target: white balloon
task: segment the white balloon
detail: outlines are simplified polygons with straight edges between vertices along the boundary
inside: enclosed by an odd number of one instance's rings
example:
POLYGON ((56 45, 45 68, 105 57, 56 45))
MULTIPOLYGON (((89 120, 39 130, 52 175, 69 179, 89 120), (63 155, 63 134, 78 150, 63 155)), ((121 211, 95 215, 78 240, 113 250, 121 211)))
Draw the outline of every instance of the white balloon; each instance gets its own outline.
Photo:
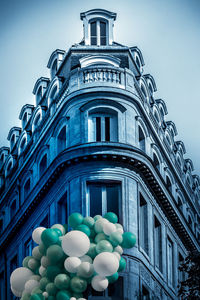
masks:
POLYGON ((47 228, 44 227, 38 227, 35 229, 34 230, 32 234, 32 238, 34 241, 35 242, 38 244, 42 243, 41 242, 41 236, 42 232, 47 228))
POLYGON ((69 232, 63 236, 62 243, 62 248, 65 253, 70 256, 73 256, 80 257, 86 254, 88 251, 90 247, 90 241, 87 235, 81 231, 76 230, 69 232))
POLYGON ((114 248, 114 251, 119 253, 121 256, 123 253, 123 248, 122 247, 118 245, 118 246, 114 248))
POLYGON ((108 220, 104 218, 101 218, 97 220, 94 225, 94 228, 97 234, 98 233, 103 232, 103 225, 107 223, 109 223, 109 221, 108 220))
POLYGON ((41 280, 41 276, 39 275, 34 275, 29 278, 32 279, 39 281, 41 280))
POLYGON ((94 267, 91 263, 87 262, 83 262, 79 265, 77 275, 78 276, 85 278, 88 278, 92 276, 94 272, 94 267))
POLYGON ((76 298, 75 297, 71 297, 70 300, 76 300, 76 298))
POLYGON ((83 255, 85 256, 80 257, 81 262, 88 262, 92 264, 93 261, 91 257, 87 255, 83 255))
POLYGON ((17 297, 21 297, 22 296, 22 292, 20 292, 16 290, 11 286, 11 290, 13 294, 17 297))
POLYGON ((67 271, 71 273, 76 273, 80 264, 81 264, 81 260, 77 257, 70 257, 66 258, 66 259, 64 263, 64 266, 67 271))
POLYGON ((62 233, 64 235, 66 231, 65 230, 64 226, 60 224, 53 224, 55 225, 51 226, 52 229, 55 228, 59 229, 62 233))
POLYGON ((102 276, 110 276, 117 272, 117 271, 119 267, 119 262, 117 258, 113 253, 107 252, 102 252, 96 256, 93 263, 95 271, 102 276))
POLYGON ((108 279, 104 277, 97 275, 95 276, 94 276, 91 282, 91 284, 94 290, 99 291, 97 292, 101 292, 105 290, 108 286, 108 279))
POLYGON ((118 232, 120 232, 122 235, 124 232, 124 230, 122 225, 118 223, 115 224, 115 225, 118 232))
POLYGON ((35 246, 37 247, 34 247, 32 251, 32 255, 35 259, 40 260, 42 256, 42 255, 39 250, 39 246, 35 246))
MULTIPOLYGON (((88 300, 85 298, 79 298, 76 300, 88 300)), ((74 300, 76 298, 72 299, 74 300)), ((71 299, 70 298, 70 300, 71 300, 71 299)))
POLYGON ((46 298, 48 298, 49 294, 45 291, 45 293, 44 291, 42 295, 46 298))
POLYGON ((47 256, 42 256, 41 261, 41 265, 46 268, 49 264, 50 266, 50 264, 49 260, 47 256))
POLYGON ((111 253, 116 256, 118 260, 119 261, 121 257, 119 253, 114 251, 114 252, 111 253))
POLYGON ((39 268, 39 273, 42 277, 43 275, 43 274, 46 269, 45 267, 41 266, 39 268))
POLYGON ((36 287, 39 287, 39 282, 37 280, 32 279, 28 280, 25 284, 25 289, 27 293, 31 294, 32 290, 36 287))
POLYGON ((103 226, 103 231, 106 235, 110 235, 111 233, 116 231, 117 230, 115 224, 108 222, 109 223, 104 223, 103 226))
POLYGON ((30 278, 30 277, 35 274, 30 270, 29 269, 24 267, 22 267, 15 269, 12 273, 10 279, 10 285, 12 286, 13 290, 19 293, 22 293, 24 289, 25 284, 30 278))

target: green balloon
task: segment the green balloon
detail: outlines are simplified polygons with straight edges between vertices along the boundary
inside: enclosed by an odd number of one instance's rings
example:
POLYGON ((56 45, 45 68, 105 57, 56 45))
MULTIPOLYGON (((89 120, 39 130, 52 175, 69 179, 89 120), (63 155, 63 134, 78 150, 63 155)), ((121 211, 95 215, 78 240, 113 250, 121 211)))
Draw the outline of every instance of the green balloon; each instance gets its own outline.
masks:
POLYGON ((47 272, 47 277, 48 277, 50 281, 54 281, 54 279, 60 272, 60 268, 57 266, 48 266, 46 270, 47 272))
POLYGON ((36 287, 32 289, 31 295, 37 294, 41 294, 44 292, 38 287, 36 287))
MULTIPOLYGON (((48 300, 55 300, 56 298, 55 297, 50 295, 49 297, 48 295, 48 300)), ((45 299, 47 299, 46 297, 45 299)))
POLYGON ((114 247, 115 247, 122 243, 123 239, 122 235, 121 233, 116 231, 117 232, 112 232, 109 237, 109 240, 113 246, 114 247))
POLYGON ((63 290, 59 291, 56 295, 56 300, 70 300, 71 296, 71 293, 68 291, 66 290, 63 290))
POLYGON ((21 300, 30 300, 30 294, 26 293, 24 294, 23 292, 23 297, 22 295, 21 300))
POLYGON ((95 238, 96 234, 95 230, 93 229, 95 228, 91 228, 90 230, 91 234, 90 235, 90 239, 91 239, 95 238))
POLYGON ((53 244, 57 244, 59 240, 59 236, 57 232, 53 229, 47 229, 43 231, 41 237, 42 241, 46 247, 48 247, 52 245, 53 244))
POLYGON ((83 220, 83 216, 79 213, 74 213, 70 215, 68 221, 69 225, 73 228, 75 228, 79 225, 82 224, 83 220))
POLYGON ((43 277, 42 279, 41 277, 40 284, 39 285, 40 289, 44 291, 46 287, 47 284, 50 283, 49 279, 47 277, 43 277))
POLYGON ((96 215, 95 217, 94 215, 94 220, 95 222, 99 219, 103 217, 100 215, 96 215))
POLYGON ((64 255, 64 253, 62 249, 59 245, 51 245, 47 250, 47 256, 51 264, 56 264, 61 260, 63 259, 64 255))
POLYGON ((24 258, 22 263, 23 267, 29 268, 28 265, 29 260, 33 258, 32 256, 28 256, 24 258))
POLYGON ((65 235, 68 231, 68 224, 65 224, 63 225, 65 230, 65 235))
POLYGON ((28 262, 28 267, 32 270, 34 271, 35 270, 39 268, 40 266, 40 262, 34 258, 31 258, 28 262))
POLYGON ((43 295, 41 294, 33 294, 32 296, 31 294, 30 300, 44 300, 45 299, 43 295))
POLYGON ((135 245, 136 241, 136 236, 132 233, 130 232, 126 232, 122 234, 123 240, 121 244, 121 247, 124 248, 130 249, 131 248, 135 245))
POLYGON ((46 286, 46 290, 49 295, 54 296, 55 296, 57 292, 57 288, 54 283, 48 283, 46 286))
POLYGON ((39 249, 40 253, 44 256, 46 255, 46 247, 42 241, 39 245, 39 249))
POLYGON ((112 212, 108 212, 104 215, 104 219, 105 218, 108 220, 112 223, 117 223, 118 222, 118 218, 116 214, 112 212))
POLYGON ((83 220, 83 224, 89 226, 87 227, 92 228, 94 224, 95 221, 94 220, 92 217, 88 216, 89 217, 85 217, 83 220))
POLYGON ((109 282, 109 283, 113 283, 118 280, 119 276, 118 272, 117 272, 112 275, 107 277, 107 278, 109 282))
POLYGON ((76 230, 82 231, 83 232, 89 237, 91 233, 91 230, 90 229, 87 225, 82 224, 78 225, 75 229, 76 230))
POLYGON ((126 260, 122 257, 121 256, 119 263, 118 273, 119 272, 120 272, 124 270, 125 270, 126 266, 126 260))
POLYGON ((70 282, 70 287, 73 292, 80 293, 85 291, 87 287, 87 282, 86 280, 76 276, 72 278, 70 282))
POLYGON ((75 299, 83 298, 83 294, 81 293, 73 293, 73 297, 77 298, 75 299))
POLYGON ((96 249, 96 244, 94 243, 90 243, 90 247, 87 253, 87 255, 91 257, 93 260, 95 258, 97 254, 96 249))
POLYGON ((57 236, 62 236, 63 235, 61 230, 57 228, 51 228, 59 235, 57 236))
POLYGON ((106 240, 102 240, 98 242, 96 247, 96 251, 98 254, 102 252, 112 252, 113 250, 113 248, 110 242, 106 240))
POLYGON ((95 238, 96 239, 94 239, 96 243, 97 243, 102 240, 107 240, 108 236, 107 236, 102 232, 100 233, 98 233, 95 238))
POLYGON ((70 277, 66 274, 59 274, 55 277, 54 281, 55 285, 58 289, 68 289, 68 288, 70 284, 70 277))

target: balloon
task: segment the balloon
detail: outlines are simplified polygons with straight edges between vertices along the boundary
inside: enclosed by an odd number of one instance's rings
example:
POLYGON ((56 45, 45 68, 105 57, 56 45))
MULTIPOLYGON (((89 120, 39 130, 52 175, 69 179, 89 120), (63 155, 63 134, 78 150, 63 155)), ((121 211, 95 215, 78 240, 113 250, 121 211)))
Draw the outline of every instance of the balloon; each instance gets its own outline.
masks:
POLYGON ((96 244, 94 243, 90 243, 90 247, 87 253, 87 255, 91 257, 92 259, 95 258, 96 254, 97 256, 96 248, 96 244))
POLYGON ((83 255, 85 256, 80 257, 81 262, 88 262, 92 264, 92 262, 93 262, 91 257, 87 255, 83 255))
POLYGON ((49 296, 47 292, 43 292, 43 296, 46 298, 48 298, 48 296, 49 296))
POLYGON ((119 272, 123 271, 126 267, 126 260, 122 257, 121 256, 119 263, 119 267, 118 272, 119 272))
POLYGON ((122 243, 123 239, 122 234, 120 232, 116 231, 114 232, 112 232, 109 237, 109 240, 114 247, 115 247, 122 243))
POLYGON ((36 280, 31 279, 29 280, 25 283, 25 288, 26 292, 31 294, 32 290, 37 287, 39 287, 39 282, 36 280))
POLYGON ((122 225, 118 223, 115 224, 115 225, 118 232, 120 232, 122 235, 124 232, 124 230, 122 225))
POLYGON ((122 248, 126 248, 129 249, 133 247, 135 245, 136 241, 136 237, 133 233, 129 232, 125 232, 124 234, 123 232, 122 238, 123 236, 123 240, 121 244, 122 248))
POLYGON ((123 254, 123 250, 121 246, 118 246, 114 248, 114 251, 119 253, 121 256, 123 254))
POLYGON ((47 229, 42 232, 41 239, 45 246, 48 247, 53 244, 54 244, 58 243, 59 239, 59 236, 55 230, 51 229, 47 229))
POLYGON ((54 280, 55 286, 59 289, 68 289, 70 282, 70 277, 68 275, 64 274, 60 273, 62 274, 58 274, 55 278, 54 280))
POLYGON ((39 246, 39 250, 42 255, 45 255, 46 253, 46 247, 42 241, 39 246))
POLYGON ((109 222, 107 219, 101 218, 97 220, 94 225, 94 228, 97 234, 98 233, 103 232, 103 226, 104 224, 109 222))
POLYGON ((109 283, 113 283, 118 280, 119 276, 118 272, 117 272, 112 275, 107 277, 107 278, 109 282, 109 283))
POLYGON ((88 237, 85 233, 78 231, 74 230, 74 231, 69 232, 63 237, 62 242, 62 246, 63 250, 67 255, 71 256, 75 256, 79 257, 82 256, 87 253, 90 247, 90 241, 88 237))
POLYGON ((106 235, 110 235, 112 233, 116 231, 116 226, 112 223, 108 222, 110 223, 107 223, 103 224, 103 231, 106 235))
POLYGON ((28 264, 29 260, 33 258, 32 256, 28 256, 24 258, 22 263, 23 267, 28 268, 28 264))
POLYGON ((41 276, 39 275, 34 275, 29 278, 32 279, 39 281, 41 280, 41 276))
POLYGON ((59 291, 56 295, 56 300, 70 300, 71 296, 70 292, 65 290, 63 290, 59 291))
MULTIPOLYGON (((21 300, 29 300, 30 298, 30 294, 29 294, 24 291, 22 294, 21 300)), ((12 291, 12 286, 11 289, 12 291)))
POLYGON ((107 236, 102 232, 100 233, 98 233, 95 238, 95 242, 97 243, 102 240, 105 240, 109 237, 107 236))
POLYGON ((83 216, 79 213, 74 213, 70 215, 68 221, 69 225, 73 228, 77 227, 78 225, 82 224, 83 220, 83 216))
POLYGON ((59 224, 53 224, 55 225, 51 226, 52 229, 56 229, 55 228, 60 230, 62 233, 63 236, 66 232, 65 227, 63 225, 59 224))
POLYGON ((77 275, 78 276, 85 278, 88 278, 92 276, 94 272, 94 268, 93 265, 88 262, 83 262, 79 265, 77 275))
POLYGON ((89 217, 85 217, 83 220, 83 224, 89 226, 87 227, 92 228, 94 224, 95 221, 94 220, 92 217, 88 216, 89 217))
POLYGON ((80 293, 86 290, 87 286, 87 281, 84 279, 76 276, 72 278, 70 282, 70 286, 71 290, 75 292, 80 293))
POLYGON ((50 262, 47 256, 42 256, 41 261, 41 265, 46 268, 49 264, 50 266, 50 262))
POLYGON ((56 228, 51 228, 58 234, 59 238, 63 236, 62 233, 62 231, 60 229, 56 228))
POLYGON ((31 295, 38 294, 42 294, 43 292, 39 287, 35 287, 34 289, 33 287, 33 291, 32 289, 31 295))
POLYGON ((72 273, 76 273, 79 266, 81 264, 81 260, 77 257, 69 257, 65 260, 64 265, 65 269, 69 272, 72 273))
POLYGON ((21 267, 16 269, 12 272, 10 279, 10 284, 15 291, 21 293, 23 292, 25 284, 30 278, 33 274, 34 275, 32 271, 27 268, 21 267))
POLYGON ((112 223, 117 223, 118 222, 118 218, 116 214, 112 212, 108 212, 104 215, 104 219, 105 218, 112 223))
MULTIPOLYGON (((75 297, 71 297, 70 300, 76 300, 76 298, 75 297)), ((79 299, 80 299, 80 298, 79 297, 79 299)))
POLYGON ((81 224, 77 226, 76 229, 77 230, 84 232, 87 236, 90 236, 91 232, 89 227, 87 225, 81 224))
POLYGON ((92 288, 97 291, 100 292, 104 291, 108 286, 108 279, 104 277, 97 275, 95 276, 94 276, 91 282, 92 288))
POLYGON ((48 283, 46 287, 46 292, 50 295, 55 296, 57 292, 57 288, 54 283, 48 283))
POLYGON ((43 295, 41 294, 33 294, 32 296, 31 294, 30 300, 44 300, 45 299, 43 295))
POLYGON ((47 277, 51 280, 49 281, 54 281, 54 279, 60 272, 60 268, 57 266, 48 266, 47 269, 47 277))
POLYGON ((47 277, 43 277, 40 281, 39 286, 41 290, 45 290, 47 284, 50 283, 49 279, 47 277))
POLYGON ((110 276, 117 272, 117 271, 119 267, 119 262, 115 255, 109 252, 102 252, 96 256, 93 263, 95 271, 100 275, 103 276, 110 276))
POLYGON ((39 250, 39 246, 35 246, 37 247, 34 247, 32 251, 32 255, 35 259, 40 260, 42 256, 42 255, 39 250))
POLYGON ((114 256, 115 255, 117 258, 119 262, 121 257, 120 254, 118 252, 112 252, 114 256))
POLYGON ((94 220, 95 222, 101 218, 103 217, 100 215, 96 215, 95 217, 94 215, 94 220))
POLYGON ((41 238, 42 232, 47 228, 43 227, 38 227, 35 229, 34 230, 32 234, 32 238, 35 243, 40 244, 41 242, 41 238))
POLYGON ((39 261, 34 258, 31 258, 28 262, 28 267, 32 270, 37 270, 35 269, 39 268, 40 264, 39 261))
POLYGON ((96 247, 96 251, 98 254, 102 252, 112 252, 113 250, 113 248, 110 242, 106 240, 102 240, 99 242, 98 243, 96 247))
POLYGON ((39 269, 39 274, 42 276, 44 276, 45 271, 46 273, 46 268, 45 268, 42 266, 40 266, 39 269))
POLYGON ((22 296, 22 292, 20 292, 16 290, 11 286, 11 290, 13 294, 17 297, 21 297, 22 296))
POLYGON ((64 258, 64 253, 62 249, 59 245, 51 245, 47 250, 47 257, 49 260, 51 264, 55 264, 59 262, 60 260, 64 258))

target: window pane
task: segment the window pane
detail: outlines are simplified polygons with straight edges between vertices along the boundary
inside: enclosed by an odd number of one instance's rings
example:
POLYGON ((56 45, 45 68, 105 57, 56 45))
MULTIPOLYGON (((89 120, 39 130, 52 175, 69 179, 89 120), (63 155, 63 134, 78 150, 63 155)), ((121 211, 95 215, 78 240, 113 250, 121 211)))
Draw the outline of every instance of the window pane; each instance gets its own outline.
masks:
POLYGON ((157 218, 155 216, 154 221, 154 228, 155 244, 155 263, 156 267, 158 267, 161 271, 162 269, 162 238, 161 225, 157 218))
POLYGON ((92 184, 89 184, 89 194, 90 216, 92 216, 92 217, 99 214, 102 215, 102 186, 100 184, 96 183, 92 184))
POLYGON ((97 31, 96 22, 91 22, 91 45, 97 45, 97 31))
POLYGON ((4 272, 1 272, 0 275, 0 299, 5 299, 5 287, 4 276, 4 272))
POLYGON ((113 185, 109 185, 106 187, 107 193, 107 212, 112 212, 116 213, 119 218, 119 195, 120 185, 118 184, 111 184, 113 185))
POLYGON ((171 241, 171 240, 168 239, 167 242, 167 254, 168 270, 168 280, 169 284, 173 285, 173 245, 171 241))
POLYGON ((112 300, 120 300, 124 299, 124 290, 123 277, 119 277, 119 278, 116 283, 112 284, 109 284, 108 289, 108 296, 111 296, 112 300))
POLYGON ((110 141, 110 117, 105 117, 105 141, 110 141))
POLYGON ((147 204, 142 195, 140 195, 140 245, 144 251, 148 254, 148 215, 147 204))
POLYGON ((58 201, 58 205, 57 209, 58 213, 57 214, 57 220, 59 224, 67 224, 67 193, 65 193, 62 198, 58 201))
POLYGON ((100 40, 101 40, 100 44, 102 45, 106 45, 106 23, 104 22, 100 22, 100 40))
POLYGON ((25 256, 32 256, 32 239, 30 238, 31 239, 27 239, 29 240, 25 243, 24 248, 24 252, 25 256))
POLYGON ((101 141, 101 117, 96 117, 96 141, 101 141))
MULTIPOLYGON (((17 268, 18 260, 17 255, 11 260, 10 265, 10 276, 12 272, 17 268)), ((10 289, 10 300, 12 300, 17 299, 11 291, 10 289)))

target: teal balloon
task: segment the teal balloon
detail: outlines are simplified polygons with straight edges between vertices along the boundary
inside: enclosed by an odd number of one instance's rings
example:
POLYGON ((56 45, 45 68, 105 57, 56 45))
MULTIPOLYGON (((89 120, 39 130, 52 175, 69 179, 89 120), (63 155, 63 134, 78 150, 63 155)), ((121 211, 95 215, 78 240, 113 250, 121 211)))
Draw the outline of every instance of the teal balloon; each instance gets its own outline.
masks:
POLYGON ((29 260, 33 258, 32 256, 28 256, 24 258, 22 263, 23 267, 29 268, 28 265, 29 260))
POLYGON ((90 243, 90 247, 87 253, 87 255, 91 257, 93 260, 95 258, 97 254, 96 249, 96 244, 94 243, 90 243))
POLYGON ((19 299, 24 300, 30 300, 30 294, 26 293, 27 294, 23 294, 23 296, 19 299))
POLYGON ((94 229, 92 227, 90 230, 91 234, 90 232, 90 239, 94 239, 96 235, 96 233, 94 229))
POLYGON ((34 271, 40 267, 40 262, 34 258, 31 258, 28 262, 28 267, 32 270, 34 271))
POLYGON ((70 277, 66 274, 59 274, 55 277, 54 281, 55 285, 57 288, 62 290, 63 289, 68 289, 68 288, 70 284, 70 277))
POLYGON ((117 281, 119 277, 119 275, 117 271, 116 273, 115 273, 112 275, 107 277, 107 278, 110 284, 111 282, 111 284, 117 281))
POLYGON ((136 237, 133 233, 129 232, 126 232, 122 234, 123 240, 121 244, 121 247, 124 248, 129 249, 133 247, 135 245, 136 241, 136 237))
POLYGON ((83 224, 89 226, 87 227, 92 228, 94 224, 95 221, 94 220, 92 217, 88 216, 89 217, 85 217, 83 220, 83 224))
POLYGON ((83 232, 89 237, 91 233, 91 230, 90 229, 87 225, 82 224, 78 225, 75 229, 76 230, 82 231, 83 232))
POLYGON ((118 222, 118 218, 116 214, 112 212, 108 212, 104 215, 104 219, 105 218, 112 223, 117 223, 118 222))
POLYGON ((97 243, 102 240, 105 240, 109 237, 107 236, 102 232, 100 233, 98 233, 95 238, 96 239, 94 239, 96 243, 97 243))
POLYGON ((43 242, 42 241, 39 245, 39 249, 40 253, 44 256, 46 255, 46 251, 47 249, 43 242))
POLYGON ((40 289, 44 291, 46 287, 47 284, 50 283, 49 279, 46 277, 42 277, 44 278, 41 278, 39 285, 40 289))
POLYGON ((69 217, 68 221, 69 225, 73 228, 75 228, 79 225, 82 224, 83 220, 83 216, 79 213, 72 213, 69 217))
POLYGON ((62 236, 63 235, 61 230, 57 228, 51 228, 59 235, 57 236, 62 236))
POLYGON ((70 300, 71 296, 71 293, 69 291, 65 290, 60 290, 56 295, 56 300, 70 300))
POLYGON ((103 217, 100 215, 96 215, 95 217, 94 215, 94 220, 95 222, 99 219, 103 217))
POLYGON ((87 282, 86 280, 76 276, 72 278, 70 282, 70 287, 73 292, 80 293, 85 291, 87 287, 87 282))
POLYGON ((44 299, 46 300, 46 299, 50 300, 54 300, 57 299, 53 296, 47 296, 49 297, 44 299))
POLYGON ((41 294, 44 292, 38 287, 36 287, 32 289, 31 295, 37 294, 41 294))
POLYGON ((54 279, 60 272, 60 268, 57 266, 48 266, 46 270, 47 272, 47 276, 50 281, 54 281, 54 279))
POLYGON ((45 300, 44 296, 41 294, 33 294, 32 296, 31 294, 30 300, 45 300))
POLYGON ((68 224, 65 224, 63 225, 65 230, 65 235, 68 231, 68 224))
POLYGON ((111 252, 113 251, 113 247, 109 241, 105 240, 102 240, 98 242, 96 246, 96 251, 98 254, 104 252, 111 252))
POLYGON ((58 290, 54 283, 48 283, 46 287, 46 290, 49 295, 54 296, 55 296, 58 290))
POLYGON ((64 255, 64 253, 62 249, 59 245, 51 245, 47 250, 47 256, 51 264, 56 264, 61 260, 63 259, 64 255))
POLYGON ((46 247, 48 247, 52 245, 57 243, 59 240, 59 236, 57 232, 53 229, 45 229, 42 233, 41 237, 42 241, 46 247))
POLYGON ((126 260, 122 257, 121 256, 119 263, 118 273, 119 272, 120 272, 124 270, 125 270, 126 266, 126 260))
POLYGON ((75 299, 83 298, 83 294, 81 293, 73 293, 73 297, 77 298, 75 299))
POLYGON ((112 232, 109 237, 109 240, 113 246, 114 247, 115 247, 122 243, 123 239, 122 235, 121 233, 116 231, 117 232, 112 232))

